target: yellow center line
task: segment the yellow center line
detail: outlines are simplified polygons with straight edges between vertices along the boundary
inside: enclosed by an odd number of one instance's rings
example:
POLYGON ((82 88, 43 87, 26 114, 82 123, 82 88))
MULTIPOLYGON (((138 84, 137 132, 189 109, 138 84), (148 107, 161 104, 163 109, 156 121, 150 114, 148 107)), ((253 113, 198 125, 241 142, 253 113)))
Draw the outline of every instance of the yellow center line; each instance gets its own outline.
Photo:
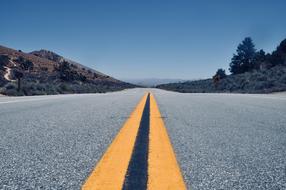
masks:
POLYGON ((147 190, 185 190, 186 188, 179 166, 166 129, 154 96, 151 93, 150 100, 150 123, 149 146, 148 169, 148 181, 147 190))
MULTIPOLYGON (((129 163, 130 162, 140 124, 141 118, 143 114, 144 107, 147 101, 147 93, 141 100, 135 109, 105 153, 82 187, 83 190, 118 190, 122 189, 129 163)), ((171 143, 154 96, 151 93, 150 98, 149 130, 148 155, 148 166, 147 173, 148 171, 147 188, 149 190, 166 190, 170 189, 183 190, 187 190, 171 143)))
POLYGON ((145 95, 141 100, 133 112, 132 112, 130 117, 123 126, 106 152, 98 163, 97 165, 85 182, 82 187, 83 190, 120 190, 123 184, 128 166, 132 153, 137 134, 140 124, 141 118, 146 100, 148 95, 145 95))

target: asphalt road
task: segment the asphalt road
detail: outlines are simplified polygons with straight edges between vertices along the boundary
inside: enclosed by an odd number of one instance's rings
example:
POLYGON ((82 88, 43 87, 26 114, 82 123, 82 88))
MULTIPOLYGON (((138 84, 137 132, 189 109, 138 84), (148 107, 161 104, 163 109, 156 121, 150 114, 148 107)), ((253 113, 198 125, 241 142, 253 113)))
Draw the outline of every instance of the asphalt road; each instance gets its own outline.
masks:
MULTIPOLYGON (((188 189, 286 189, 286 94, 264 95, 215 94, 182 94, 160 90, 148 89, 153 92, 158 103, 172 142, 188 189)), ((0 97, 0 189, 79 189, 84 182, 95 165, 147 89, 135 89, 126 91, 103 94, 69 95, 26 97, 0 97)))

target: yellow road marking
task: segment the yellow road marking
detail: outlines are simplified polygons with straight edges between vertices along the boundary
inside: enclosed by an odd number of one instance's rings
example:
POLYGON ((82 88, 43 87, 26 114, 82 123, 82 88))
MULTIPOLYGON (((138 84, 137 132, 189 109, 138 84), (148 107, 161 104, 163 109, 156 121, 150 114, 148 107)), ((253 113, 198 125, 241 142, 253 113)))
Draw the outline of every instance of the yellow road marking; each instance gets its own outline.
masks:
POLYGON ((182 176, 170 141, 167 132, 154 96, 151 93, 150 100, 150 123, 149 146, 148 171, 148 190, 185 190, 186 188, 184 181, 182 176))
MULTIPOLYGON (((118 190, 122 189, 128 167, 132 154, 144 107, 147 99, 147 95, 145 95, 135 109, 103 156, 82 187, 83 190, 118 190)), ((166 129, 154 96, 151 93, 150 98, 150 123, 149 140, 148 173, 147 190, 166 190, 171 189, 182 190, 186 190, 186 187, 173 149, 166 129)))
POLYGON ((140 122, 144 107, 145 103, 146 103, 147 95, 145 95, 132 113, 130 117, 126 122, 116 137, 103 156, 82 187, 82 190, 120 190, 123 184, 128 166, 132 153, 137 134, 140 124, 140 122))

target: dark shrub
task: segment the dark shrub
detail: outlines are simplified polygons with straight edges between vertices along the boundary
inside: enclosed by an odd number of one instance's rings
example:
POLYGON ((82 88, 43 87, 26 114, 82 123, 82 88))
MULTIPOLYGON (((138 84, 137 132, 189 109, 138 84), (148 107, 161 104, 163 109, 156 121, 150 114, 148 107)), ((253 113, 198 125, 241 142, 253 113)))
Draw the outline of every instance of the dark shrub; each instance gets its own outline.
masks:
POLYGON ((25 62, 24 60, 21 64, 21 68, 25 70, 33 70, 34 65, 31 61, 27 60, 25 62))
POLYGON ((5 66, 9 63, 9 59, 10 60, 8 56, 4 55, 0 55, 0 70, 4 70, 4 66, 5 66))

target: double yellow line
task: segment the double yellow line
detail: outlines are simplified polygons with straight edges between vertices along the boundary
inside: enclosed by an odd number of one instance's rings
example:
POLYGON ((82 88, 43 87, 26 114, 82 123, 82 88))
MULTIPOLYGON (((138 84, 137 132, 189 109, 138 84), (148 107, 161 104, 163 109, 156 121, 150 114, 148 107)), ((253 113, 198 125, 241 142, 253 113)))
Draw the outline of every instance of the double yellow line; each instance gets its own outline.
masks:
POLYGON ((141 99, 139 103, 117 135, 105 153, 83 185, 82 190, 121 190, 123 186, 130 161, 138 133, 143 112, 149 95, 150 109, 150 113, 148 153, 148 167, 147 190, 158 190, 173 189, 177 190, 186 189, 176 158, 159 110, 155 99, 153 95, 148 93, 141 99))

